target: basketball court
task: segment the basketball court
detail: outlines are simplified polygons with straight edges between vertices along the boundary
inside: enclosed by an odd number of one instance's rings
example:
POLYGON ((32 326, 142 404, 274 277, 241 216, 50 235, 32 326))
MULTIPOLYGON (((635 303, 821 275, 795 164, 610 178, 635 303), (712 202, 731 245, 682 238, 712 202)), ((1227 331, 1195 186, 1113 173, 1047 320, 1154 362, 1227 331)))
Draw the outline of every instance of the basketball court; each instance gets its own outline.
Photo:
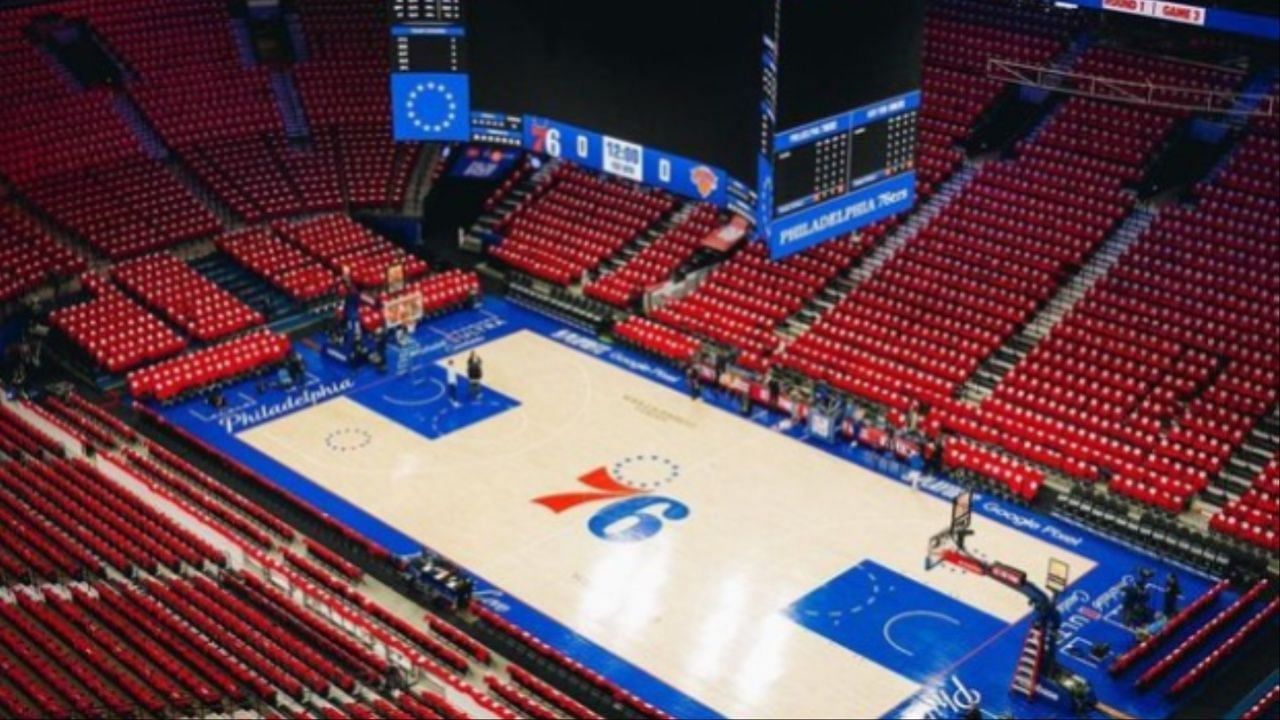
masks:
MULTIPOLYGON (((426 324, 414 333, 420 355, 383 375, 368 369, 354 373, 313 349, 305 351, 311 381, 300 394, 232 392, 230 407, 216 414, 197 404, 171 408, 168 416, 254 468, 265 472, 397 554, 409 555, 426 547, 466 567, 479 578, 477 598, 652 702, 681 716, 952 715, 980 697, 1006 704, 1009 673, 1030 617, 1025 598, 989 580, 947 568, 925 571, 926 541, 947 525, 958 485, 932 478, 917 487, 849 461, 848 448, 816 448, 770 416, 741 417, 722 403, 690 400, 675 371, 503 302, 490 300, 484 308, 426 324), (471 401, 464 380, 451 401, 444 368, 450 360, 465 378, 466 357, 474 350, 485 360, 485 388, 471 401)), ((1023 570, 1039 585, 1052 558, 1068 563, 1072 581, 1062 605, 1093 603, 1078 622, 1103 633, 1115 588, 1140 559, 1075 528, 1037 519, 995 499, 979 496, 974 510, 972 550, 1023 570)))

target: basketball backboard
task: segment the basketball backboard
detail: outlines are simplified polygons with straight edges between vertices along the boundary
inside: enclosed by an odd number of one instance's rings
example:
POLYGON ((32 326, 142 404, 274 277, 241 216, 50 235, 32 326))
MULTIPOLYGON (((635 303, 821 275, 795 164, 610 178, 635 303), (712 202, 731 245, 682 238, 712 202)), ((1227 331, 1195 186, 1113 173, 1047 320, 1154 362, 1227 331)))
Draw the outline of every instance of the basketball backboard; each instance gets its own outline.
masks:
POLYGON ((954 499, 952 505, 951 532, 956 535, 966 532, 970 529, 972 521, 972 509, 973 493, 970 489, 954 499))
POLYGON ((385 301, 383 305, 384 320, 388 329, 405 328, 414 328, 424 315, 424 305, 422 295, 418 292, 410 292, 401 296, 385 301))

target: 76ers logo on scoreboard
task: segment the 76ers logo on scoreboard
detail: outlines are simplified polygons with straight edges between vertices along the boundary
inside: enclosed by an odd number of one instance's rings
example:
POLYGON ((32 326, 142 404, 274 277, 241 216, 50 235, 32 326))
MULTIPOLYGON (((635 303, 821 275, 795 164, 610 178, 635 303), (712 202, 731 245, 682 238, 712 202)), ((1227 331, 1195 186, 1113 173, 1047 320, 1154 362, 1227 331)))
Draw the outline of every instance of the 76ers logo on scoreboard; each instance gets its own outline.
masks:
POLYGON ((598 161, 596 149, 599 145, 598 135, 578 130, 566 125, 556 124, 530 118, 528 122, 532 151, 543 153, 553 158, 565 158, 584 164, 591 165, 593 160, 598 161))
POLYGON ((689 508, 679 501, 653 493, 679 479, 681 470, 679 466, 667 459, 653 455, 631 457, 614 464, 611 468, 600 468, 579 478, 578 482, 588 489, 536 498, 534 502, 560 514, 583 505, 606 502, 588 521, 588 530, 598 538, 611 542, 632 543, 647 540, 661 532, 667 521, 675 522, 686 519, 690 514, 689 508))

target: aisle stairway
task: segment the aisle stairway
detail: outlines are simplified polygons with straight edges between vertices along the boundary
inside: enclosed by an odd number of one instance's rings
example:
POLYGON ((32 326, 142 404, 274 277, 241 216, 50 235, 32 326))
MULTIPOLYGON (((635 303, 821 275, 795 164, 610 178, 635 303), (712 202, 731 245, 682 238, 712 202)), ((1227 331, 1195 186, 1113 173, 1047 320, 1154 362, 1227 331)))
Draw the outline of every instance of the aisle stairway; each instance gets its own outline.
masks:
POLYGON ((220 253, 214 253, 191 261, 191 267, 266 317, 268 326, 273 330, 285 332, 307 321, 309 313, 306 308, 300 305, 269 285, 266 281, 251 273, 220 253))
POLYGON ((445 159, 439 148, 435 146, 426 146, 418 156, 415 166, 410 174, 408 185, 404 195, 403 214, 409 217, 420 218, 423 212, 424 200, 431 191, 433 181, 439 166, 445 159))
POLYGON ((659 220, 602 262, 595 272, 598 277, 604 277, 622 268, 629 261, 665 234, 677 226, 687 217, 695 205, 689 204, 681 204, 676 206, 675 210, 659 220))
POLYGON ((120 91, 113 96, 112 103, 117 113, 125 122, 139 142, 145 154, 153 160, 162 161, 169 157, 170 153, 156 131, 146 119, 132 97, 120 91))
POLYGON ((1223 504, 1245 493, 1272 457, 1280 454, 1280 404, 1258 421, 1242 443, 1226 461, 1223 472, 1215 478, 1209 493, 1209 498, 1217 497, 1223 504))
POLYGON ((1129 216, 1070 281, 1062 286, 1049 302, 1025 325, 1021 331, 987 359, 961 391, 961 398, 972 403, 980 403, 992 394, 1004 376, 1016 366, 1090 290, 1098 280, 1105 277, 1156 218, 1157 212, 1154 208, 1140 207, 1129 216))
POLYGON ((310 137, 310 129, 302 102, 292 77, 288 72, 278 70, 272 72, 269 79, 274 98, 284 124, 285 134, 291 141, 303 141, 310 137))
POLYGON ((828 287, 819 293, 800 311, 783 322, 776 332, 785 339, 792 340, 804 334, 825 314, 893 257, 902 247, 946 207, 958 195, 974 176, 981 165, 980 161, 970 161, 950 178, 940 185, 932 196, 909 215, 905 222, 890 234, 880 245, 842 276, 837 276, 828 287))

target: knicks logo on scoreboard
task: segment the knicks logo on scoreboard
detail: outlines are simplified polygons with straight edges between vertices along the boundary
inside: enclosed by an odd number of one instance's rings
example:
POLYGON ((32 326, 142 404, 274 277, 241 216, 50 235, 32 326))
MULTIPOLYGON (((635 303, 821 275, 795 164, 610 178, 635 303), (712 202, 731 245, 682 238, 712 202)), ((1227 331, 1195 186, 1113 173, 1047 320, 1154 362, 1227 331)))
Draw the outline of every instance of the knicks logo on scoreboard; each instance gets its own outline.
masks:
POLYGON ((604 541, 630 543, 644 541, 660 533, 667 523, 685 520, 690 514, 689 507, 677 501, 654 493, 679 479, 681 470, 674 462, 656 455, 628 457, 609 468, 599 468, 579 478, 577 482, 587 489, 540 497, 532 500, 559 515, 584 505, 606 503, 588 521, 588 531, 604 541))
POLYGON ((703 164, 692 169, 690 173, 690 178, 694 186, 702 199, 708 199, 719 189, 720 179, 716 172, 703 164))

